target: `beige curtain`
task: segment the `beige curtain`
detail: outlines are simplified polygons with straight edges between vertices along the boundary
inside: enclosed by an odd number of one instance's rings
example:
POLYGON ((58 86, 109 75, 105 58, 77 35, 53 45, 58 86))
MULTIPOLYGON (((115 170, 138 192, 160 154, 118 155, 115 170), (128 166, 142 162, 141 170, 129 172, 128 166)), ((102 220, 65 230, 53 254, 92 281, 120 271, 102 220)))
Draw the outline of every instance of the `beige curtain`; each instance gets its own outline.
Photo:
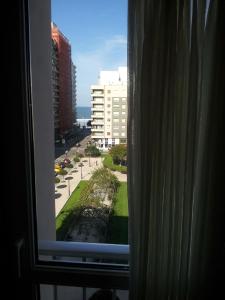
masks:
POLYGON ((224 157, 224 132, 222 131, 224 119, 224 87, 225 83, 224 70, 225 53, 224 40, 225 1, 181 0, 130 0, 129 5, 129 120, 128 124, 129 138, 128 152, 129 170, 128 180, 129 186, 129 236, 131 251, 131 264, 130 299, 139 300, 148 299, 195 299, 209 294, 221 285, 224 263, 224 222, 225 216, 223 207, 224 197, 224 185, 222 180, 224 157))

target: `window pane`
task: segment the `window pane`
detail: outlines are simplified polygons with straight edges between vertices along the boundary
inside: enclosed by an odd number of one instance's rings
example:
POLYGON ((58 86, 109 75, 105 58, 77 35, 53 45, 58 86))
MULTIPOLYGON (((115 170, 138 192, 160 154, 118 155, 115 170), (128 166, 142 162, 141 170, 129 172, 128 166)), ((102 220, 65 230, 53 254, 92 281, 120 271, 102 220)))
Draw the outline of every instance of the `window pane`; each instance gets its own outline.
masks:
POLYGON ((56 249, 64 244, 43 244, 42 241, 56 241, 70 243, 72 248, 72 242, 82 243, 121 244, 128 244, 128 210, 126 164, 126 149, 120 161, 109 154, 109 148, 119 145, 121 136, 126 137, 120 130, 120 125, 115 133, 111 125, 110 115, 118 116, 113 122, 119 123, 120 111, 122 107, 122 98, 127 98, 127 69, 126 64, 127 42, 127 1, 113 2, 103 8, 100 0, 92 3, 84 1, 67 3, 52 0, 52 20, 46 20, 40 25, 42 29, 48 29, 41 44, 37 40, 32 49, 32 58, 38 57, 41 48, 41 55, 46 56, 45 60, 48 70, 41 69, 44 64, 39 64, 32 62, 32 74, 33 94, 40 88, 40 97, 34 97, 34 127, 36 166, 36 172, 38 224, 38 232, 41 260, 54 260, 84 261, 105 263, 128 264, 128 259, 106 258, 104 253, 99 257, 88 255, 81 256, 78 250, 74 250, 76 255, 67 254, 60 256, 56 249), (116 175, 114 164, 119 171, 124 171, 120 176, 116 175), (36 113, 40 105, 44 105, 41 112, 36 113), (117 111, 112 110, 114 101, 117 106, 117 111), (105 161, 110 161, 108 167, 104 169, 105 161), (102 18, 102 14, 107 14, 108 18, 102 18), (111 11, 117 11, 116 17, 111 11), (46 118, 39 118, 44 113, 46 118), (49 94, 43 98, 44 92, 49 94), (100 54, 93 58, 94 53, 100 54), (97 36, 102 36, 101 42, 97 36), (58 255, 52 255, 55 250, 58 255), (42 193, 47 190, 45 197, 42 193), (90 28, 94 30, 94 35, 90 28))
MULTIPOLYGON (((41 300, 51 299, 64 300, 86 300, 93 299, 90 297, 101 297, 99 296, 104 297, 99 299, 105 299, 128 300, 128 296, 129 294, 127 290, 115 290, 96 288, 92 288, 64 286, 59 286, 41 285, 41 300)), ((93 298, 96 299, 98 298, 93 298)))

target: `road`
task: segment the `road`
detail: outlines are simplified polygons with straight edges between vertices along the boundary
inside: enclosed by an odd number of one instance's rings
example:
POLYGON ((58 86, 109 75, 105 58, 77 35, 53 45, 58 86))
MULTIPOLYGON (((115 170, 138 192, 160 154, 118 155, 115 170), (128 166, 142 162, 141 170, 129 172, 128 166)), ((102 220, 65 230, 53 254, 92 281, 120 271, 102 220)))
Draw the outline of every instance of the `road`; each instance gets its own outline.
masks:
POLYGON ((57 162, 61 161, 66 157, 70 159, 73 159, 76 154, 77 153, 84 154, 84 151, 87 146, 87 144, 91 139, 91 135, 88 135, 79 142, 80 146, 81 147, 72 146, 70 147, 65 145, 59 146, 55 148, 55 162, 57 162), (64 152, 68 151, 67 154, 64 152))
POLYGON ((65 151, 69 151, 70 149, 76 145, 76 143, 80 143, 81 145, 86 138, 90 137, 91 140, 90 130, 88 129, 82 129, 78 134, 77 136, 70 139, 65 142, 65 144, 55 144, 55 159, 59 158, 61 155, 65 154, 65 151))

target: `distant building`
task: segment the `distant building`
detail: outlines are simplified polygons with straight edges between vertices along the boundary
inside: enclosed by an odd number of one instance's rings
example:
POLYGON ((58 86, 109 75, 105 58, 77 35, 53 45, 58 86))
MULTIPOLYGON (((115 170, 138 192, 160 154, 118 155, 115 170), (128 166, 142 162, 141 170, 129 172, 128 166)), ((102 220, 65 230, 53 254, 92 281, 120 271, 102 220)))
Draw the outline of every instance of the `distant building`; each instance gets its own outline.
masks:
POLYGON ((58 137, 59 135, 60 130, 59 115, 59 76, 58 57, 58 49, 57 44, 52 38, 52 85, 53 101, 54 117, 54 121, 55 137, 58 137))
POLYGON ((76 105, 77 101, 76 94, 76 66, 72 63, 71 75, 72 79, 72 105, 73 119, 73 123, 76 123, 77 117, 76 105))
POLYGON ((52 23, 52 38, 53 42, 52 46, 53 50, 52 59, 54 61, 53 66, 52 72, 53 84, 53 99, 54 103, 55 125, 56 126, 55 133, 60 137, 64 137, 72 129, 73 123, 72 98, 72 84, 71 71, 72 67, 71 54, 71 47, 69 41, 62 33, 54 23, 52 23))
POLYGON ((92 106, 92 120, 91 125, 92 139, 95 140, 99 148, 105 150, 117 144, 123 144, 127 143, 127 67, 119 67, 117 71, 100 71, 99 84, 91 86, 92 106))

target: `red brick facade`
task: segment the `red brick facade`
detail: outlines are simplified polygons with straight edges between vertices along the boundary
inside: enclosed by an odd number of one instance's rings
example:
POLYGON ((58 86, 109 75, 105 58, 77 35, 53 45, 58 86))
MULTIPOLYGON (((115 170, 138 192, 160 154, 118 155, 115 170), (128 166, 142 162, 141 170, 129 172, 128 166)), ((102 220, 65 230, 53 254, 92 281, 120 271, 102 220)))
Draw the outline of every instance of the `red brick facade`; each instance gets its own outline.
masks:
POLYGON ((59 133, 64 136, 72 127, 72 90, 71 67, 71 47, 68 40, 66 38, 59 30, 55 25, 52 25, 52 38, 57 44, 58 52, 58 56, 59 86, 59 109, 58 114, 59 112, 59 133))

